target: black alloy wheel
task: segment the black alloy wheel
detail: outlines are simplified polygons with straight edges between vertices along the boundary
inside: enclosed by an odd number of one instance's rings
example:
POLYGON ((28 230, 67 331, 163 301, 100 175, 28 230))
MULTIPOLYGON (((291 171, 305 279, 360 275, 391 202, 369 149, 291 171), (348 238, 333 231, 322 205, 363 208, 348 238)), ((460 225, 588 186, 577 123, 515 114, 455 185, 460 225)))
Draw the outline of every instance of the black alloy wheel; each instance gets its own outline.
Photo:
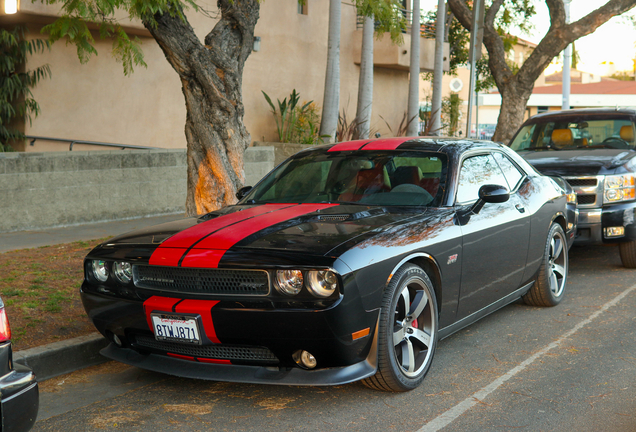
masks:
POLYGON ((545 247, 543 259, 533 286, 523 297, 524 303, 535 306, 554 306, 560 303, 563 297, 566 288, 568 269, 568 251, 566 238, 562 227, 557 223, 553 223, 550 228, 545 247))
POLYGON ((378 370, 375 375, 362 381, 366 386, 378 390, 399 392, 412 390, 422 382, 431 365, 437 341, 438 323, 438 315, 436 298, 432 283, 426 273, 418 266, 407 264, 395 273, 385 292, 382 304, 378 337, 378 370))

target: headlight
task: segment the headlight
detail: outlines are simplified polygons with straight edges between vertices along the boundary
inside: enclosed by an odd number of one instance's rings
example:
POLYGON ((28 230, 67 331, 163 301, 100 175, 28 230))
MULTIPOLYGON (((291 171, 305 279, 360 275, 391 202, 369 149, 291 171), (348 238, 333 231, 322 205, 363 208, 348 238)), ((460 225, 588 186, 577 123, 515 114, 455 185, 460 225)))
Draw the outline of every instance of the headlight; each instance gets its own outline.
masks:
POLYGON ((93 260, 91 266, 93 275, 96 280, 100 282, 106 282, 108 278, 108 268, 105 261, 101 260, 93 260))
POLYGON ((636 196, 636 191, 635 187, 634 174, 625 174, 623 175, 618 175, 606 176, 605 178, 604 203, 633 200, 636 196))
POLYGON ((318 297, 325 298, 330 296, 335 290, 337 286, 337 277, 335 273, 331 271, 311 271, 307 273, 308 287, 312 294, 318 297))
POLYGON ((301 270, 278 270, 276 273, 277 287, 280 292, 284 294, 290 295, 294 295, 298 294, 301 290, 303 286, 303 276, 301 270))
POLYGON ((114 262, 114 274, 118 281, 124 284, 128 284, 132 279, 132 267, 131 263, 127 262, 114 262))

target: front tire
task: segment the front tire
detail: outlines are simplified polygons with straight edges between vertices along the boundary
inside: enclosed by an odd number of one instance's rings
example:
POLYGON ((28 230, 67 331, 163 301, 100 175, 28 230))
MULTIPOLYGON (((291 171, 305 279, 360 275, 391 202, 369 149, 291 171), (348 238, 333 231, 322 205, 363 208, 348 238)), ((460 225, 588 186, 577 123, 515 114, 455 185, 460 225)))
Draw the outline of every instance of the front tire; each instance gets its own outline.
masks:
POLYGON ((629 268, 636 268, 636 241, 629 241, 631 242, 619 243, 619 251, 621 260, 624 267, 629 268))
POLYGON ((536 306, 554 306, 560 303, 564 294, 567 281, 568 267, 568 251, 566 238, 562 228, 558 223, 554 223, 550 228, 544 251, 544 257, 533 286, 523 297, 524 302, 529 305, 536 306))
POLYGON ((364 385, 377 390, 398 392, 409 391, 419 386, 430 368, 437 342, 438 322, 438 315, 436 298, 432 283, 427 275, 420 267, 407 263, 395 273, 384 294, 380 315, 378 334, 378 369, 375 375, 363 380, 364 385))

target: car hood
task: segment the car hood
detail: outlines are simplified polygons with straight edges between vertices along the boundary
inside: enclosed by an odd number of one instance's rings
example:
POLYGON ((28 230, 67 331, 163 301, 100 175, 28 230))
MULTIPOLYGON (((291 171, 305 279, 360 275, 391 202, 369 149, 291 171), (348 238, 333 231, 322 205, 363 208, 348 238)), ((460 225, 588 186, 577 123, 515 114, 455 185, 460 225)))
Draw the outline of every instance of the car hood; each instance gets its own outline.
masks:
POLYGON ((532 151, 522 151, 518 153, 544 175, 574 176, 601 175, 619 173, 633 170, 634 159, 636 152, 632 150, 622 149, 597 149, 589 150, 532 151))
POLYGON ((109 240, 106 245, 110 247, 146 247, 151 246, 155 249, 150 260, 151 264, 166 265, 175 265, 186 256, 200 255, 206 251, 218 251, 218 256, 229 250, 236 252, 240 250, 278 250, 282 252, 318 255, 326 255, 340 245, 358 238, 362 241, 402 221, 420 216, 426 212, 427 208, 405 208, 326 204, 267 204, 230 206, 202 217, 183 219, 127 233, 109 240))

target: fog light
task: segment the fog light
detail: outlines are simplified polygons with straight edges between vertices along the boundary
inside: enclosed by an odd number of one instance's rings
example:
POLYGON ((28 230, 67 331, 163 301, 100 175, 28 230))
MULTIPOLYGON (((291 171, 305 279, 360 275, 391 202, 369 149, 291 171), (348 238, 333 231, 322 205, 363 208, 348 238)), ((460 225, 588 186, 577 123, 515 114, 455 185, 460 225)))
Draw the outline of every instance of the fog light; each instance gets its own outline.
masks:
POLYGON ((113 334, 113 339, 114 343, 120 347, 123 345, 123 344, 120 338, 115 334, 113 334))
POLYGON ((305 369, 312 369, 316 367, 317 361, 315 357, 310 353, 304 350, 298 350, 292 356, 295 362, 301 367, 305 369))
POLYGON ((604 228, 604 234, 606 238, 613 237, 620 237, 625 235, 625 229, 622 225, 617 227, 608 227, 604 228))
POLYGON ((573 229, 574 225, 573 223, 568 223, 567 226, 567 230, 569 231, 573 229))

